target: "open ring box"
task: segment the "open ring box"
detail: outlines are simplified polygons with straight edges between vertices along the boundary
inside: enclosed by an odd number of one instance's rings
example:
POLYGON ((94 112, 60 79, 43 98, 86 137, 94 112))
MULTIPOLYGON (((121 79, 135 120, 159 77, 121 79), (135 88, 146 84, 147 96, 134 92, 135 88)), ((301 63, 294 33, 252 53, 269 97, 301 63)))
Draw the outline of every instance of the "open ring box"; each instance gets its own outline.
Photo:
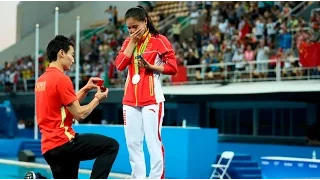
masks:
POLYGON ((93 81, 93 83, 100 87, 101 91, 101 92, 105 92, 106 91, 106 87, 103 86, 104 82, 104 80, 95 80, 97 81, 93 81))

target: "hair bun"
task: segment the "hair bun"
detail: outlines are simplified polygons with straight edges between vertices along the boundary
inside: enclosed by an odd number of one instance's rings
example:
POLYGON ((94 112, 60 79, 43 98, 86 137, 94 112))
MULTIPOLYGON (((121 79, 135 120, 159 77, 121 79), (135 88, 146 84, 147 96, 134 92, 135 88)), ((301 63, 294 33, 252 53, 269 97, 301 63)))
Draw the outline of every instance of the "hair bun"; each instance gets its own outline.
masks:
POLYGON ((139 5, 137 7, 142 9, 145 10, 143 6, 139 5))

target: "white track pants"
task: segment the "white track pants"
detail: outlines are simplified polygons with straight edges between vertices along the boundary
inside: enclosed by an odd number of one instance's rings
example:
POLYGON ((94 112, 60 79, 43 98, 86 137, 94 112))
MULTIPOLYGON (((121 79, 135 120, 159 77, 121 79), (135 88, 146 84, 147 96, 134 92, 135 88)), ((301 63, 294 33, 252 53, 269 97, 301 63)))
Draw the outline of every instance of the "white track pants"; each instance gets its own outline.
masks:
POLYGON ((161 139, 161 135, 162 123, 164 115, 164 107, 163 102, 154 105, 150 105, 142 107, 134 107, 125 105, 123 106, 124 126, 127 148, 128 148, 130 163, 132 170, 131 174, 133 179, 142 179, 146 177, 146 168, 144 155, 143 148, 143 140, 145 136, 148 149, 150 156, 151 164, 149 178, 152 179, 164 179, 164 150, 161 139))

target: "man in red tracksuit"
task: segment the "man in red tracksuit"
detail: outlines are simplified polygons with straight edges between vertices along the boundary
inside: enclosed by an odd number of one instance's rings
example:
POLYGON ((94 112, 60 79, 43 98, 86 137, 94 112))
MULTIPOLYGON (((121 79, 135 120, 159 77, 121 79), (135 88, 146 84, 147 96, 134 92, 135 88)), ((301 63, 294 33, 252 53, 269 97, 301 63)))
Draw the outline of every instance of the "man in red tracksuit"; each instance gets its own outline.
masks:
MULTIPOLYGON (((96 77, 90 78, 87 84, 76 93, 74 90, 71 78, 64 73, 69 71, 74 63, 74 44, 69 38, 59 35, 50 41, 47 47, 47 52, 50 63, 45 72, 40 76, 35 85, 36 109, 36 119, 42 136, 41 143, 41 150, 44 158, 50 167, 54 179, 78 179, 79 166, 81 161, 90 160, 95 159, 90 177, 92 179, 107 179, 112 167, 118 153, 119 145, 115 139, 97 134, 87 133, 79 134, 75 132, 72 126, 74 118, 79 121, 86 118, 98 105, 101 101, 107 97, 109 91, 101 92, 100 87, 93 82, 103 80, 96 77), (92 89, 97 89, 93 99, 87 105, 81 105, 80 103, 92 89)), ((35 179, 44 178, 41 174, 30 171, 25 175, 25 179, 35 179)))
POLYGON ((119 53, 116 59, 116 68, 121 71, 128 67, 128 75, 125 85, 123 103, 123 112, 125 135, 130 158, 130 162, 132 170, 132 178, 142 179, 146 177, 146 169, 143 148, 143 138, 145 136, 151 160, 151 164, 149 178, 154 179, 164 178, 164 149, 162 144, 161 135, 162 122, 164 114, 164 107, 163 103, 165 100, 162 90, 161 83, 161 74, 172 75, 177 74, 177 64, 174 52, 170 43, 166 37, 158 33, 146 11, 142 7, 138 6, 128 10, 125 15, 126 24, 130 33, 130 37, 125 40, 119 53))

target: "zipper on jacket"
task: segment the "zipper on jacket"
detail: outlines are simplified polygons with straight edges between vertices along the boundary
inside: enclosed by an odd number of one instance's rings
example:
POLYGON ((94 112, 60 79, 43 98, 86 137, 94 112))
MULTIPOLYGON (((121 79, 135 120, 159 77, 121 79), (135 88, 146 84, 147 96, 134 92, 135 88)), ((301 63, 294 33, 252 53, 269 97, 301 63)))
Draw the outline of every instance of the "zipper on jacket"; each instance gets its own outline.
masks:
POLYGON ((135 86, 135 94, 136 106, 138 106, 138 102, 137 93, 137 83, 135 86))
POLYGON ((150 96, 154 96, 154 86, 153 77, 151 76, 149 76, 149 88, 150 96))

